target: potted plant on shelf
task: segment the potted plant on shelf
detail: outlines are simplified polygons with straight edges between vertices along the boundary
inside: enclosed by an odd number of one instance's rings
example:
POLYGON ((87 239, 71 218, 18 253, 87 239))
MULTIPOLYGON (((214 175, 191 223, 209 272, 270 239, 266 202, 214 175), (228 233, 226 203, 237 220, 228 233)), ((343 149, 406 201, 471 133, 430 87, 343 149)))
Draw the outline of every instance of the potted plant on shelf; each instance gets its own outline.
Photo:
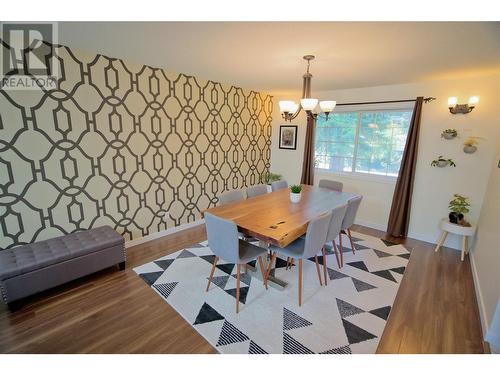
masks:
POLYGON ((441 137, 448 140, 452 139, 458 136, 456 135, 458 134, 456 129, 446 129, 441 133, 441 137))
POLYGON ((301 185, 294 185, 290 186, 290 199, 292 203, 297 203, 300 201, 301 197, 301 192, 302 188, 301 185))
POLYGON ((479 139, 479 137, 469 137, 463 142, 464 146, 463 150, 464 152, 469 154, 473 153, 477 150, 477 146, 476 146, 478 143, 477 139, 479 139))
POLYGON ((436 159, 431 162, 431 166, 436 166, 442 168, 447 166, 447 165, 451 166, 456 167, 456 166, 455 162, 451 159, 446 159, 441 155, 436 159))
POLYGON ((454 198, 449 203, 449 207, 450 211, 449 216, 449 221, 452 223, 464 226, 469 226, 471 225, 464 220, 464 214, 468 213, 469 211, 470 204, 467 197, 462 196, 458 194, 454 194, 454 198))

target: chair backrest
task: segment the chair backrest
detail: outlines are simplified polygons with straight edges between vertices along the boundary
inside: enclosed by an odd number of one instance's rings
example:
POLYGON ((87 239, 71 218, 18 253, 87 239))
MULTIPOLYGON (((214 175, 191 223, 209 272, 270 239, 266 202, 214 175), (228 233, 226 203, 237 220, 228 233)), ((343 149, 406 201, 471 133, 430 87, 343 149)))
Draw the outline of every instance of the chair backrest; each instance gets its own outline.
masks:
POLYGON ((207 212, 204 216, 208 240, 208 244, 213 253, 226 262, 237 263, 239 259, 239 241, 237 227, 233 221, 218 217, 207 212))
POLYGON ((343 188, 343 183, 338 181, 323 179, 322 178, 319 182, 319 187, 326 188, 337 191, 342 192, 343 188))
POLYGON ((307 230, 305 240, 303 258, 307 258, 315 255, 319 253, 323 247, 326 242, 326 238, 332 214, 330 211, 310 221, 307 230))
POLYGON ((283 189, 288 187, 288 184, 286 180, 280 180, 278 181, 272 182, 271 187, 273 192, 277 190, 283 189))
POLYGON ((351 227, 354 223, 356 215, 362 199, 363 198, 361 195, 350 199, 348 202, 347 206, 347 210, 342 223, 342 229, 347 229, 351 227))
POLYGON ((342 223, 346 213, 348 205, 346 204, 337 207, 332 210, 332 215, 327 235, 326 242, 330 242, 334 240, 339 234, 342 228, 342 223))
POLYGON ((219 200, 219 205, 222 205, 230 203, 244 200, 245 198, 244 190, 240 189, 235 189, 237 190, 232 190, 225 192, 221 193, 218 198, 219 200))
POLYGON ((267 185, 261 184, 257 185, 256 185, 248 187, 246 191, 247 193, 247 197, 250 198, 255 196, 262 195, 267 193, 267 185))

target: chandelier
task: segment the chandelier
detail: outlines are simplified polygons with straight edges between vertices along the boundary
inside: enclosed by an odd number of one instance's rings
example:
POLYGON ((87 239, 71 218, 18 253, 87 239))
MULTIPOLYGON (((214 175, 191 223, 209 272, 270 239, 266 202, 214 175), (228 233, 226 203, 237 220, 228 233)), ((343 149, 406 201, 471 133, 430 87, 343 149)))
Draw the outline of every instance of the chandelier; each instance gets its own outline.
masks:
MULTIPOLYGON (((315 111, 318 104, 318 99, 311 98, 311 84, 312 74, 309 72, 310 62, 316 57, 312 55, 306 55, 302 58, 307 61, 307 70, 303 77, 303 81, 302 98, 299 104, 289 100, 279 101, 279 107, 283 119, 290 122, 297 117, 302 108, 306 112, 307 116, 316 119, 318 115, 315 111)), ((320 101, 319 104, 320 109, 326 116, 327 121, 328 119, 328 115, 332 112, 336 105, 336 101, 327 100, 329 101, 320 101)))

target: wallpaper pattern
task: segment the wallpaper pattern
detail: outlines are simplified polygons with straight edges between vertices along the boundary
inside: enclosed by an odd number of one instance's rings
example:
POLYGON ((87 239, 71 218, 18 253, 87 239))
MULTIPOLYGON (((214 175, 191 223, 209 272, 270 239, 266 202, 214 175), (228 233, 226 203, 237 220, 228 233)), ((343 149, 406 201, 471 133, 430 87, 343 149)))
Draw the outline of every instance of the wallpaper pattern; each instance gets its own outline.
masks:
POLYGON ((89 56, 59 45, 56 49, 61 76, 58 90, 42 91, 0 91, 0 245, 2 249, 108 223, 129 240, 199 219, 201 210, 216 204, 218 194, 225 190, 239 188, 259 183, 269 168, 270 156, 272 96, 210 81, 205 82, 183 74, 172 74, 160 69, 129 64, 121 60, 100 55, 89 56))

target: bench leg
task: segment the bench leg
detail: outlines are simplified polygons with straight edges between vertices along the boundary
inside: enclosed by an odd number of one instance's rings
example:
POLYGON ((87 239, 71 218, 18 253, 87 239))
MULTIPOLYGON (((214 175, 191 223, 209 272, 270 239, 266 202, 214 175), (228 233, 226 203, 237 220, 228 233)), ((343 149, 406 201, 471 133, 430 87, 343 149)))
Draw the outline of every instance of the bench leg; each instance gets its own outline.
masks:
POLYGON ((119 263, 119 268, 121 271, 125 270, 126 266, 126 262, 124 261, 119 263))
POLYGON ((12 313, 17 311, 20 310, 23 305, 23 304, 22 300, 18 300, 10 302, 7 304, 8 308, 12 313))
POLYGON ((461 257, 461 261, 464 261, 465 253, 467 250, 467 236, 463 236, 462 241, 462 246, 461 257))

